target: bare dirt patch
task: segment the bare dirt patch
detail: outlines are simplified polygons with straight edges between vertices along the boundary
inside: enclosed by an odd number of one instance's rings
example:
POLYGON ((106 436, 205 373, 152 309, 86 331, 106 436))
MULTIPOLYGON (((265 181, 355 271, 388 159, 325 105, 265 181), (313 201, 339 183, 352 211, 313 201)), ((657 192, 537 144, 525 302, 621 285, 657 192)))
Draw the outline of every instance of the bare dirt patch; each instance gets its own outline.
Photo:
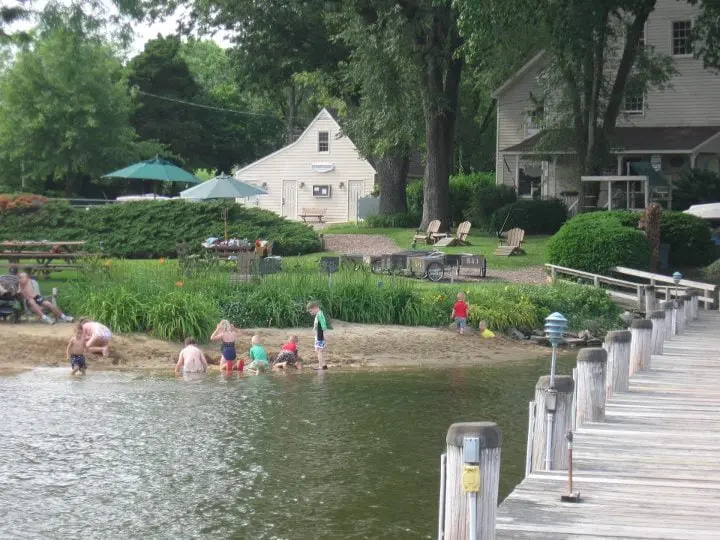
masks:
MULTIPOLYGON (((328 332, 328 347, 325 355, 332 367, 380 367, 387 368, 468 366, 523 361, 547 354, 543 348, 498 337, 491 340, 483 340, 474 331, 459 337, 451 329, 351 324, 333 320, 333 330, 328 332)), ((0 373, 49 365, 65 365, 65 347, 74 327, 61 324, 50 326, 38 323, 0 324, 0 342, 4 343, 0 357, 0 373)), ((89 369, 114 369, 118 367, 138 369, 172 369, 181 344, 160 341, 143 335, 115 335, 111 344, 111 357, 88 356, 89 369)), ((249 348, 249 336, 253 333, 259 334, 270 355, 276 354, 284 340, 291 333, 300 337, 300 354, 308 361, 313 360, 313 334, 310 328, 296 329, 266 329, 248 330, 248 339, 238 343, 238 351, 242 352, 249 348)), ((203 347, 213 361, 219 360, 218 346, 209 345, 203 347)))

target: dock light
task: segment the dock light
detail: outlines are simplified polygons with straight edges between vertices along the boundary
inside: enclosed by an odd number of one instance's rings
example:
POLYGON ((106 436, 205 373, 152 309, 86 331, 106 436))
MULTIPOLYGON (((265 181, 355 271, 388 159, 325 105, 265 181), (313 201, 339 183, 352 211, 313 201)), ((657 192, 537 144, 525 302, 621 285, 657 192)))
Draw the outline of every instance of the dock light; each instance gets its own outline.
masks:
POLYGON ((681 273, 676 271, 677 272, 674 272, 672 276, 673 280, 676 285, 682 280, 683 276, 681 273))
POLYGON ((555 379, 557 356, 557 346, 564 341, 564 337, 567 326, 567 320, 562 314, 555 312, 548 316, 545 320, 545 334, 552 347, 552 357, 550 378, 550 388, 555 388, 555 379))

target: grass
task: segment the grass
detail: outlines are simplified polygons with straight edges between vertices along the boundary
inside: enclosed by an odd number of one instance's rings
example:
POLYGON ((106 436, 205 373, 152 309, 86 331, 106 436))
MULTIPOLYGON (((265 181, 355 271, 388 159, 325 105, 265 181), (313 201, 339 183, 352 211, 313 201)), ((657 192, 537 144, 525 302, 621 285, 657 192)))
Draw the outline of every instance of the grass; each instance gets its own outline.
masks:
MULTIPOLYGON (((485 255, 489 269, 510 270, 542 265, 546 262, 546 247, 549 236, 536 236, 526 237, 523 247, 527 255, 504 257, 494 255, 494 251, 498 244, 497 237, 479 233, 469 235, 471 245, 442 248, 442 251, 450 254, 457 253, 469 253, 475 255, 485 255)), ((409 249, 416 231, 412 229, 384 228, 373 229, 352 224, 335 224, 327 227, 321 232, 327 234, 373 234, 385 236, 393 241, 402 249, 409 249)), ((416 249, 423 249, 424 244, 417 244, 416 249)))

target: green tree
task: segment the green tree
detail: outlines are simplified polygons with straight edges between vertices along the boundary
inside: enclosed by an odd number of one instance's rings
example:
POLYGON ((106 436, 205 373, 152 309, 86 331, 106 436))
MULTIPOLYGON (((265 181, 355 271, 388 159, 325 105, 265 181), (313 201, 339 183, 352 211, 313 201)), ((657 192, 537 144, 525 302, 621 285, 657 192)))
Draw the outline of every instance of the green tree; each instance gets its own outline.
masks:
POLYGON ((129 121, 132 110, 132 100, 121 64, 112 51, 99 37, 80 34, 69 27, 58 27, 42 33, 39 39, 18 54, 13 64, 0 78, 0 168, 3 184, 17 188, 39 187, 46 179, 63 180, 66 195, 77 192, 80 180, 97 178, 108 171, 160 150, 160 146, 154 143, 140 143, 129 121))

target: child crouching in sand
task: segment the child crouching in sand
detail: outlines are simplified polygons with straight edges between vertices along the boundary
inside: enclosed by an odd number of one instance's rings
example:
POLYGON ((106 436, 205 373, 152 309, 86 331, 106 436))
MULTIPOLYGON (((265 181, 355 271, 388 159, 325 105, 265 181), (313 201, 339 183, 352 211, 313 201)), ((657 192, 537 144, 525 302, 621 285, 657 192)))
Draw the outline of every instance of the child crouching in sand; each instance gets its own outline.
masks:
POLYGON ((495 334, 487 328, 487 325, 485 321, 480 321, 479 324, 479 328, 480 336, 483 338, 491 338, 495 337, 495 334))
POLYGON ((268 369, 269 365, 266 352, 260 343, 260 339, 258 335, 253 335, 251 342, 251 347, 249 351, 249 358, 250 362, 247 367, 247 371, 256 373, 262 372, 268 369))
POLYGON ((82 375, 86 375, 86 362, 84 354, 86 350, 82 327, 78 326, 68 344, 66 350, 66 358, 71 364, 72 371, 71 374, 74 375, 79 371, 82 375))
POLYGON ((288 341, 282 346, 280 351, 272 366, 274 370, 278 370, 286 368, 294 368, 301 369, 300 359, 298 355, 298 349, 297 345, 299 340, 297 336, 294 335, 289 337, 288 341))

